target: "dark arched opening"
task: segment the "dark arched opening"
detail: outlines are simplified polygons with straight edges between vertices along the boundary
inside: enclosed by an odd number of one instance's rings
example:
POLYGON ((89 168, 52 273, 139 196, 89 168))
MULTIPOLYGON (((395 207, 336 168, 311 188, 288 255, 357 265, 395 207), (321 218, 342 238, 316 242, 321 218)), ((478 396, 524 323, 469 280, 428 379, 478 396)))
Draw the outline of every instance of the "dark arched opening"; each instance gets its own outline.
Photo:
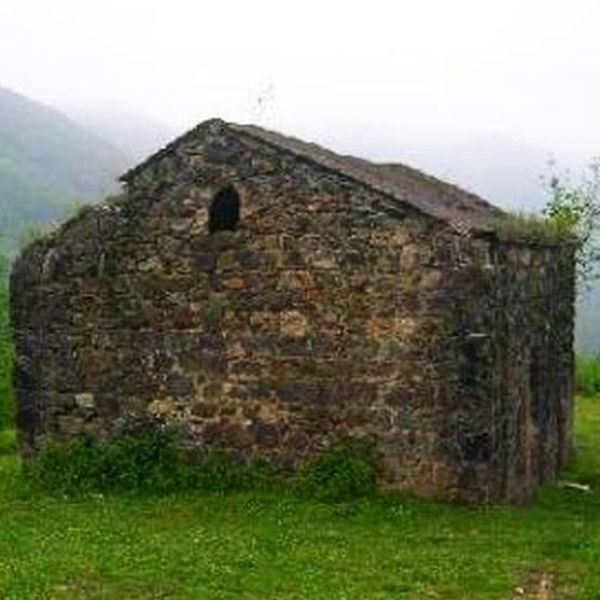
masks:
POLYGON ((212 233, 223 230, 235 230, 239 221, 240 207, 240 198, 238 193, 233 185, 227 185, 218 191, 214 197, 209 208, 208 223, 209 232, 212 233))

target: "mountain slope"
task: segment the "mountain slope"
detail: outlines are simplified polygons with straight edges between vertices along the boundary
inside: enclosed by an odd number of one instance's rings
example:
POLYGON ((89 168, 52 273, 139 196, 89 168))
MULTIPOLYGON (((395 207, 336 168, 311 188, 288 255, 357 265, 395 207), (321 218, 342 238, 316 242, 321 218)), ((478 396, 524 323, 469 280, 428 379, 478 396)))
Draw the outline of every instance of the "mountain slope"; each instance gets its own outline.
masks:
POLYGON ((64 217, 73 203, 79 200, 89 201, 98 199, 118 189, 115 180, 119 173, 129 166, 130 161, 123 153, 58 112, 5 88, 0 87, 0 237, 9 250, 13 250, 27 230, 36 224, 64 217))
POLYGON ((64 109, 64 112, 88 130, 103 138, 108 140, 136 162, 143 160, 180 135, 184 132, 139 113, 135 113, 127 110, 107 109, 84 110, 75 108, 64 109))

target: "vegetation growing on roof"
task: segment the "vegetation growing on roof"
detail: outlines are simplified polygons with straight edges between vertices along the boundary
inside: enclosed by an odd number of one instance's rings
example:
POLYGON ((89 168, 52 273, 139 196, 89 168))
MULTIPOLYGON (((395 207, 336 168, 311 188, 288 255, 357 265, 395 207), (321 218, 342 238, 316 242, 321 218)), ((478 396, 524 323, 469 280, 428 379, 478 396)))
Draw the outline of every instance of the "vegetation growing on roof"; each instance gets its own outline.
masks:
POLYGON ((585 284, 600 275, 598 267, 600 263, 600 159, 594 159, 579 181, 574 181, 569 172, 558 173, 554 164, 551 162, 551 175, 543 180, 548 198, 541 216, 521 213, 509 213, 489 223, 499 236, 536 243, 570 243, 574 246, 578 283, 585 284))
POLYGON ((576 238, 571 231, 566 228, 560 223, 558 223, 547 217, 519 212, 508 212, 500 217, 490 221, 490 228, 502 239, 521 241, 531 243, 545 244, 576 243, 576 238))

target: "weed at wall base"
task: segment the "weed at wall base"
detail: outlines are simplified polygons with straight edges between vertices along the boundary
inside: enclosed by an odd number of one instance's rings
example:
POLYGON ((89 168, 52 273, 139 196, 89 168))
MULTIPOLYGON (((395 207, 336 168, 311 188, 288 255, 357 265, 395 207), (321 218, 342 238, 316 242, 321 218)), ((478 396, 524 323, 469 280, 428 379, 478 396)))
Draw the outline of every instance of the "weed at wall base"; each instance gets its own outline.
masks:
POLYGON ((336 502, 348 500, 368 495, 374 492, 376 488, 376 457, 374 444, 367 440, 350 438, 337 442, 322 452, 299 469, 295 483, 295 487, 298 492, 305 496, 328 502, 336 502))
POLYGON ((45 491, 67 495, 79 495, 91 492, 122 491, 168 493, 189 487, 192 475, 189 463, 171 435, 158 431, 144 436, 126 436, 108 443, 96 443, 90 439, 80 438, 68 443, 49 443, 27 466, 27 473, 34 486, 45 491))
POLYGON ((277 463, 263 458, 242 458, 217 447, 208 448, 200 455, 194 455, 183 450, 173 433, 158 429, 150 434, 124 436, 109 442, 98 443, 84 437, 65 443, 50 443, 25 467, 28 477, 35 489, 67 496, 77 496, 101 492, 128 492, 146 494, 165 494, 195 490, 222 493, 237 491, 263 491, 280 488, 287 484, 290 489, 303 496, 327 502, 346 501, 372 493, 376 486, 375 454, 371 446, 362 441, 348 440, 337 442, 300 467, 294 479, 284 477, 283 471, 277 463))

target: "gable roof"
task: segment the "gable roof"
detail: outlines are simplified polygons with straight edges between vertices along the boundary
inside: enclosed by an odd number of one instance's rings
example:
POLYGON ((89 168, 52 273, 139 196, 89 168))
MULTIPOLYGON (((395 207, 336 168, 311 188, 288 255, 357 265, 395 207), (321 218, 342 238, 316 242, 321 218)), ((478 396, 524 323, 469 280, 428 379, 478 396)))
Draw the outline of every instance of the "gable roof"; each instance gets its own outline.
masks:
POLYGON ((473 229, 488 231, 493 228, 489 223, 505 214, 502 210, 474 194, 403 164, 377 163, 351 156, 338 154, 323 147, 256 126, 228 123, 219 119, 212 119, 202 123, 175 140, 123 175, 120 180, 127 183, 147 166, 173 151, 182 143, 192 138, 207 127, 219 127, 244 137, 249 137, 279 150, 310 162, 384 194, 393 201, 410 206, 423 213, 448 224, 460 231, 473 229))

